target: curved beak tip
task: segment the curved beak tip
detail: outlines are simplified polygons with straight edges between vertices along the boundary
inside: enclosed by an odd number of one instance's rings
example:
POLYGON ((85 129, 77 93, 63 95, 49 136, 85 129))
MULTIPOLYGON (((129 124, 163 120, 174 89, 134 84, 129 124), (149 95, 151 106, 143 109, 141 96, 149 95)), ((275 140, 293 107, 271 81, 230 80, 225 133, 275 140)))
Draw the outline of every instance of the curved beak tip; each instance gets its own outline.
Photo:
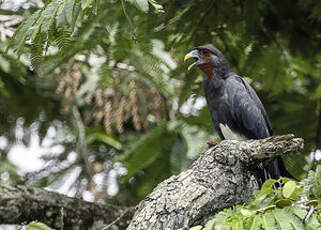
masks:
MULTIPOLYGON (((198 55, 195 50, 190 51, 192 52, 187 53, 184 57, 184 62, 187 62, 185 61, 191 58, 195 58, 198 59, 198 55)), ((194 67, 196 65, 197 65, 198 62, 197 61, 188 66, 188 71, 194 67)))
POLYGON ((190 65, 189 65, 187 69, 189 71, 194 67, 195 63, 194 63, 190 65))
POLYGON ((184 62, 187 62, 185 61, 193 57, 191 53, 189 53, 185 55, 184 58, 184 62))

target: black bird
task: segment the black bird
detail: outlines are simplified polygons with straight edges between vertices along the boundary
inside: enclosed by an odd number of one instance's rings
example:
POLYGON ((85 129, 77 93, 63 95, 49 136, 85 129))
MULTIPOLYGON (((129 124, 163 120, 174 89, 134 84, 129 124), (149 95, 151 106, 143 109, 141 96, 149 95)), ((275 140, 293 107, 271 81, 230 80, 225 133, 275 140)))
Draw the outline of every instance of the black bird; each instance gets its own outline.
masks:
MULTIPOLYGON (((272 127, 267 114, 259 98, 253 88, 242 78, 232 71, 227 60, 221 52, 216 48, 212 46, 207 45, 205 46, 199 46, 195 48, 184 57, 184 62, 191 57, 196 61, 188 67, 188 70, 195 66, 199 67, 205 74, 204 87, 205 95, 214 126, 221 139, 245 140, 250 139, 261 139, 269 137, 273 135, 272 127)), ((267 163, 261 171, 259 177, 262 183, 269 178, 278 179, 282 176, 292 177, 286 170, 281 157, 278 157, 267 163)))

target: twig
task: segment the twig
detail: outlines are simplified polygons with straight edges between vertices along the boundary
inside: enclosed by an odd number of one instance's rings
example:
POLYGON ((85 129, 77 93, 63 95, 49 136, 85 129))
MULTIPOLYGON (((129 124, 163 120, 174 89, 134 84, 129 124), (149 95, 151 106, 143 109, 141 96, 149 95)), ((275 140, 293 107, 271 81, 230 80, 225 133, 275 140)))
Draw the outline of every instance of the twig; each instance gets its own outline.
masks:
POLYGON ((91 169, 90 165, 88 161, 88 152, 86 140, 85 127, 82 120, 80 113, 77 107, 75 106, 72 107, 72 112, 75 119, 78 130, 78 137, 77 150, 84 161, 86 170, 89 176, 90 174, 91 176, 91 169))
POLYGON ((125 214, 127 214, 128 210, 125 210, 123 214, 122 214, 115 220, 103 228, 102 230, 107 230, 108 229, 115 224, 123 217, 124 217, 125 214))
POLYGON ((306 223, 307 223, 311 216, 315 210, 316 209, 312 206, 311 206, 308 212, 304 218, 303 222, 306 223))

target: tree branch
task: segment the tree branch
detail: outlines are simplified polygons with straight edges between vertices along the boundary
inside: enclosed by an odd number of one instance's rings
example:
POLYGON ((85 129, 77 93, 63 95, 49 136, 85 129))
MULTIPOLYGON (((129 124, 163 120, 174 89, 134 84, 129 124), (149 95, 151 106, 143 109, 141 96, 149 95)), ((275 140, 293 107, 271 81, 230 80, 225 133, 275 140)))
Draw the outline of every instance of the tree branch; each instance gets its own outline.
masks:
POLYGON ((149 195, 138 205, 137 210, 127 230, 164 229, 169 229, 174 230, 194 225, 201 224, 212 214, 219 211, 237 204, 246 202, 259 187, 255 177, 256 171, 254 166, 263 160, 274 157, 278 155, 294 153, 303 150, 303 139, 296 138, 292 135, 272 137, 260 140, 239 141, 227 140, 223 141, 211 149, 203 153, 193 164, 190 168, 176 176, 173 176, 159 184, 150 195, 149 195))
POLYGON ((37 188, 31 188, 23 186, 6 186, 2 185, 0 188, 0 224, 15 224, 28 223, 35 220, 42 222, 53 228, 60 229, 62 223, 61 218, 63 218, 64 229, 75 229, 89 229, 94 223, 99 221, 107 225, 111 223, 120 216, 123 217, 113 224, 120 229, 125 229, 134 212, 133 208, 120 207, 87 202, 80 199, 72 198, 56 193, 37 188), (64 217, 61 217, 61 209, 63 208, 64 217))
POLYGON ((176 230, 180 228, 204 223, 208 217, 214 213, 237 204, 246 202, 259 187, 256 178, 256 166, 259 162, 278 155, 294 153, 303 150, 303 139, 296 138, 292 135, 272 137, 260 140, 238 141, 229 140, 223 141, 211 149, 203 153, 193 164, 190 168, 177 175, 173 176, 159 184, 150 195, 145 198, 137 207, 136 212, 128 227, 128 221, 133 217, 134 208, 119 207, 92 203, 36 188, 30 188, 22 186, 0 186, 0 223, 7 224, 20 224, 37 220, 57 229, 61 228, 63 218, 63 224, 65 229, 75 228, 80 229, 87 229, 97 222, 104 223, 105 229, 114 228, 131 230, 162 229, 169 229, 176 230), (61 213, 65 213, 62 218, 61 213))

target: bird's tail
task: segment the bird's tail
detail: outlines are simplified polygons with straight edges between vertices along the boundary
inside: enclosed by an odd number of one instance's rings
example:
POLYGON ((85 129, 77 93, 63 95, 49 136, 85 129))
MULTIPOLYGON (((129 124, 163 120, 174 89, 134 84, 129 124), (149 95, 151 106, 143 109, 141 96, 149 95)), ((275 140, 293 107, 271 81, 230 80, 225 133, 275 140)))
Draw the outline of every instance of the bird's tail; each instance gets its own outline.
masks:
POLYGON ((286 169, 283 161, 281 157, 278 157, 276 158, 268 163, 269 164, 264 165, 264 167, 261 173, 261 177, 262 185, 266 180, 271 179, 278 179, 281 177, 286 177, 290 178, 295 179, 286 169))

